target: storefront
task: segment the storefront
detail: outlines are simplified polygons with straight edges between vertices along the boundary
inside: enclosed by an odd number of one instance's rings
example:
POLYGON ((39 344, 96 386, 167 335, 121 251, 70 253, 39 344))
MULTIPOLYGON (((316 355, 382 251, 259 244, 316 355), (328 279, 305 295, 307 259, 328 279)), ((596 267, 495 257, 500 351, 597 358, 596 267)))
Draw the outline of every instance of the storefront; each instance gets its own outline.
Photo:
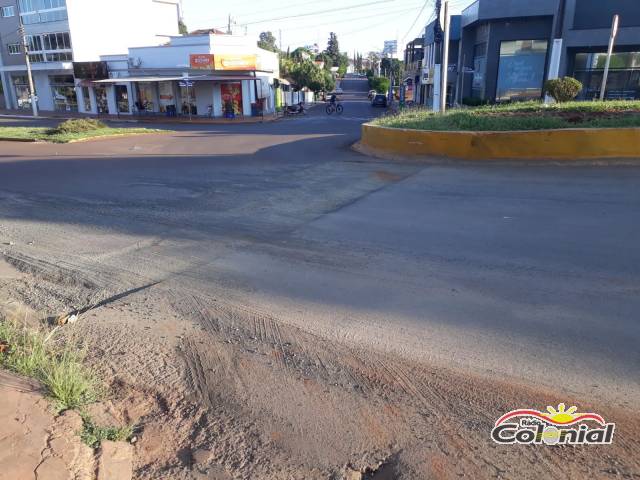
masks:
MULTIPOLYGON (((607 80, 606 99, 640 99, 640 52, 620 52, 612 54, 607 80)), ((573 76, 583 84, 583 89, 578 98, 588 100, 599 98, 607 52, 575 53, 573 76)))
POLYGON ((78 104, 75 86, 74 75, 55 75, 53 76, 49 76, 49 82, 53 98, 54 110, 60 112, 78 112, 78 104))

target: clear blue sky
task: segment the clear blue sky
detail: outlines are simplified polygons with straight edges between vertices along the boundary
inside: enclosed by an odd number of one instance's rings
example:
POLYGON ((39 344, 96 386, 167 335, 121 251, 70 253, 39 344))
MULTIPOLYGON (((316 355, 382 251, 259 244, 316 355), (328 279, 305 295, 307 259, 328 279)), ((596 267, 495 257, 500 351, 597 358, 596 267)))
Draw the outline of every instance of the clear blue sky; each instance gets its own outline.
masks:
MULTIPOLYGON (((186 24, 190 30, 213 27, 225 30, 229 13, 236 23, 234 33, 245 33, 257 37, 261 31, 271 31, 278 39, 281 31, 283 49, 318 43, 321 49, 325 49, 330 30, 337 33, 341 50, 351 53, 355 50, 365 53, 371 50, 382 50, 384 40, 399 40, 399 48, 418 35, 427 23, 433 19, 434 0, 421 0, 232 0, 226 2, 207 0, 182 0, 186 24)), ((458 13, 474 0, 450 0, 452 13, 458 13)))

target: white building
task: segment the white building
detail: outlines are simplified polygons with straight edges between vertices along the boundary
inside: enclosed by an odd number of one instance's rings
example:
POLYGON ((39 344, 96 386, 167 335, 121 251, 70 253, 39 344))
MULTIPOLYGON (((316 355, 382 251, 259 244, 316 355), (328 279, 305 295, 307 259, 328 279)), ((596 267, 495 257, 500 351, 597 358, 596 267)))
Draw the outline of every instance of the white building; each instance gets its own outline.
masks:
POLYGON ((126 54, 129 47, 165 44, 171 36, 178 34, 179 0, 110 0, 106 2, 95 0, 0 0, 0 79, 2 83, 6 107, 14 109, 30 108, 26 66, 19 33, 20 19, 25 26, 39 109, 47 111, 77 111, 83 102, 74 77, 74 62, 98 61, 102 55, 117 54, 126 54))
POLYGON ((90 113, 111 113, 126 114, 130 113, 149 114, 216 116, 249 116, 261 113, 273 113, 275 109, 274 79, 279 75, 278 57, 275 53, 258 48, 255 39, 245 36, 208 34, 171 37, 166 45, 129 48, 127 56, 101 56, 102 62, 77 64, 76 75, 78 86, 82 91, 80 111, 90 113), (87 71, 82 72, 80 67, 87 67, 87 71))

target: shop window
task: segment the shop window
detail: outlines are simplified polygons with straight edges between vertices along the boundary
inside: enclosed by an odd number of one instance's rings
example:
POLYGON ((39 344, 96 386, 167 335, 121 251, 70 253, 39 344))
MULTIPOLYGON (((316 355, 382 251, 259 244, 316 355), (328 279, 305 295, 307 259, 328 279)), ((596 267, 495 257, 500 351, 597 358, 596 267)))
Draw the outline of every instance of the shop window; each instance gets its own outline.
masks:
POLYGON ((127 86, 123 85, 116 85, 115 88, 116 100, 117 108, 119 113, 130 113, 129 104, 129 98, 127 86))
POLYGON ((52 94, 54 102, 54 107, 56 111, 64 111, 68 112, 73 111, 78 111, 77 98, 73 76, 63 75, 49 76, 49 82, 51 86, 52 94))
POLYGON ((540 98, 542 95, 548 42, 544 40, 519 40, 501 42, 496 97, 496 101, 527 100, 540 98))
POLYGON ((91 99, 90 92, 88 87, 82 87, 82 93, 84 105, 84 108, 85 112, 90 112, 92 109, 91 99))
POLYGON ((96 98, 96 104, 97 110, 99 114, 108 114, 108 107, 107 90, 105 86, 97 86, 94 90, 96 98))
POLYGON ((27 77, 25 76, 16 76, 12 78, 12 82, 14 86, 17 102, 17 109, 23 109, 30 110, 31 108, 30 90, 27 77))
MULTIPOLYGON (((606 99, 640 99, 640 52, 618 52, 612 54, 605 95, 606 99)), ((573 76, 583 83, 583 89, 578 98, 583 99, 590 99, 599 98, 606 58, 606 52, 577 53, 575 57, 573 76)))

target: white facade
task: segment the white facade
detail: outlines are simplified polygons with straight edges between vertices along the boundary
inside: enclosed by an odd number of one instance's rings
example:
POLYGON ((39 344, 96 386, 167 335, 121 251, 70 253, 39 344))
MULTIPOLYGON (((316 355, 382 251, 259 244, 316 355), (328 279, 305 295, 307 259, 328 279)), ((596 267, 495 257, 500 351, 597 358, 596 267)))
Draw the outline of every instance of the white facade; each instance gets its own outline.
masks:
POLYGON ((125 54, 130 47, 162 44, 168 42, 169 37, 178 35, 179 0, 110 0, 106 2, 95 0, 67 0, 68 20, 73 47, 74 61, 97 61, 101 55, 125 54))
MULTIPOLYGON (((39 109, 45 111, 69 111, 92 112, 96 109, 94 100, 92 108, 85 109, 81 90, 75 87, 76 81, 73 77, 73 62, 98 61, 102 55, 124 54, 124 65, 126 70, 128 48, 132 46, 159 45, 168 42, 170 35, 178 35, 179 0, 111 0, 107 2, 94 0, 57 0, 55 9, 45 8, 50 4, 37 0, 24 4, 36 9, 32 12, 25 12, 19 9, 20 2, 16 1, 16 12, 24 19, 26 35, 39 39, 34 45, 41 48, 31 52, 33 77, 39 109), (59 15, 54 22, 48 18, 35 22, 29 17, 40 14, 45 15, 52 11, 59 15), (53 34, 65 39, 62 48, 59 39, 54 49, 49 39, 53 34)), ((5 62, 0 61, 0 76, 3 86, 6 109, 29 109, 24 55, 7 57, 5 62)), ((15 34, 17 17, 9 20, 4 19, 0 27, 0 47, 3 53, 8 51, 8 45, 19 41, 15 34), (6 34, 10 31, 14 32, 13 36, 6 34)))

